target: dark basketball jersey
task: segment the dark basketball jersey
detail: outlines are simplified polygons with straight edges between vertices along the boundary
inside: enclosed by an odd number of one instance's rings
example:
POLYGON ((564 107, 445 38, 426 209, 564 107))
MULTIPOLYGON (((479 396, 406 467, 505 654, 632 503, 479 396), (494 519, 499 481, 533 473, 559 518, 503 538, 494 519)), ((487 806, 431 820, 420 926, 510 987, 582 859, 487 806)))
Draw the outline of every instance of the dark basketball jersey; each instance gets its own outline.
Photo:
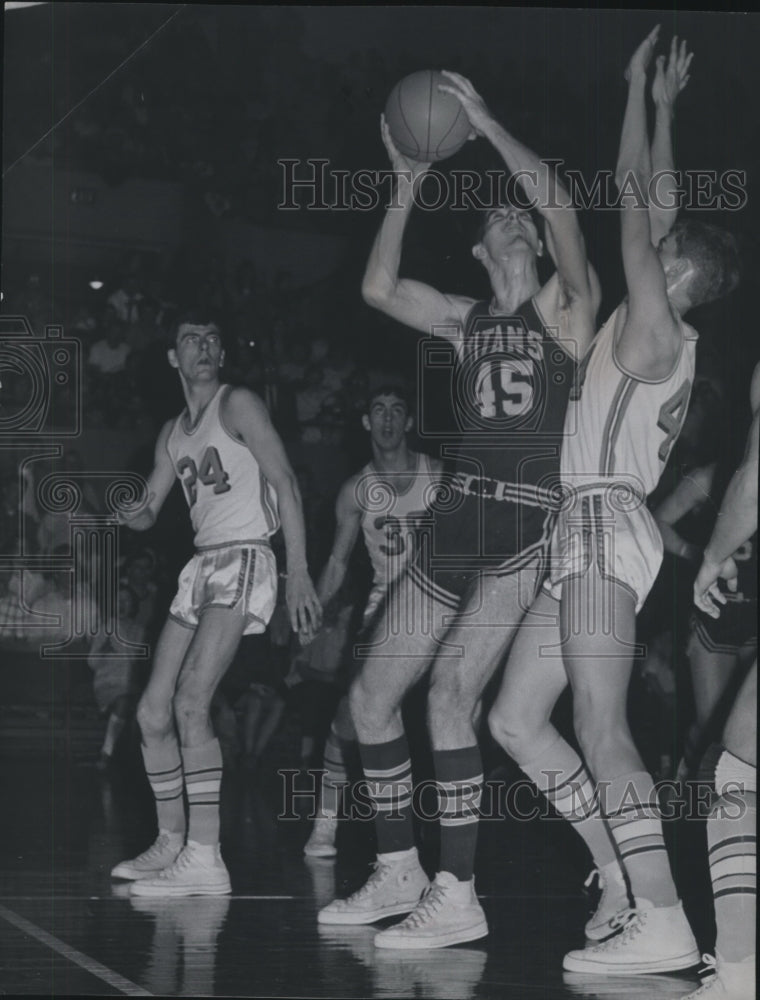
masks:
MULTIPOLYGON (((493 315, 488 302, 475 303, 466 317, 463 343, 453 381, 452 401, 462 434, 455 453, 455 474, 452 491, 444 490, 435 510, 435 529, 430 545, 430 561, 426 573, 457 567, 466 572, 481 569, 491 572, 509 572, 519 567, 547 544, 557 497, 552 489, 559 484, 560 460, 567 403, 576 368, 575 361, 548 331, 533 300, 526 301, 511 316, 493 315)), ((454 592, 454 583, 440 584, 454 592)))

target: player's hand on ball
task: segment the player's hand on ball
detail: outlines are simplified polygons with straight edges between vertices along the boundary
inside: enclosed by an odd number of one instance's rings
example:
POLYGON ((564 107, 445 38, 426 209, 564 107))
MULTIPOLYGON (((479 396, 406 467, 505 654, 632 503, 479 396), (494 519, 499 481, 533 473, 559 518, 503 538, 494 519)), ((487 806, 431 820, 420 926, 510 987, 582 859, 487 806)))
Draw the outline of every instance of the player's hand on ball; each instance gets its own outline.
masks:
POLYGON ((711 617, 718 618, 720 614, 720 606, 725 605, 727 601, 726 595, 721 591, 718 585, 718 579, 724 579, 730 592, 736 592, 738 583, 738 568, 734 558, 730 557, 720 564, 715 563, 707 559, 703 560, 694 584, 694 602, 697 607, 711 617))
POLYGON ((659 23, 647 36, 635 51, 624 73, 624 77, 629 83, 633 80, 638 78, 645 77, 650 63, 660 30, 659 23))
POLYGON ((419 161, 406 156, 399 151, 394 142, 384 114, 381 114, 381 135, 393 169, 397 173, 410 173, 413 181, 427 171, 432 163, 419 161))
POLYGON ((489 125, 493 123, 493 118, 484 101, 467 78, 451 71, 441 70, 442 74, 451 82, 447 85, 439 85, 439 90, 452 95, 459 100, 467 116, 473 131, 469 138, 473 139, 484 134, 489 125))
POLYGON ((286 586, 286 601, 293 631, 297 633, 300 643, 305 646, 315 637, 321 626, 322 610, 313 585, 308 573, 304 570, 289 571, 286 586))
POLYGON ((652 98, 656 105, 672 108, 678 95, 685 87, 689 80, 690 65, 694 54, 688 51, 686 41, 682 41, 679 48, 677 35, 671 41, 670 51, 666 66, 665 56, 659 56, 656 61, 656 67, 652 90, 652 98))

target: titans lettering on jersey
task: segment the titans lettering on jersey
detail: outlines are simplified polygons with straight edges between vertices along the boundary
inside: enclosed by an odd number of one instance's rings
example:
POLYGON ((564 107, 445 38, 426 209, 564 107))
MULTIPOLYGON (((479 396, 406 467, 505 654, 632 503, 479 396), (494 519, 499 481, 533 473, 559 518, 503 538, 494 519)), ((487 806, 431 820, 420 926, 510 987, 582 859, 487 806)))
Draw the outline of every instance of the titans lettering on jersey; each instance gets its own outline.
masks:
POLYGON ((176 420, 167 440, 167 449, 183 488, 190 510, 197 548, 265 539, 275 532, 279 526, 276 492, 265 477, 249 449, 226 428, 221 418, 220 407, 231 387, 222 385, 206 408, 197 425, 189 430, 186 411, 176 420))

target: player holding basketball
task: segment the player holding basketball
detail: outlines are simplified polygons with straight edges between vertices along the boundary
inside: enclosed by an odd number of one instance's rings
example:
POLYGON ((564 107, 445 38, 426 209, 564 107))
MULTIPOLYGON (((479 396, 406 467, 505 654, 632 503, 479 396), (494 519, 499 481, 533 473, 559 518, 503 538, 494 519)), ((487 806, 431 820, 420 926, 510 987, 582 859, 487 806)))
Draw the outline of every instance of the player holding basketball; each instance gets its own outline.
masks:
POLYGON ((287 602, 293 629, 307 641, 319 626, 320 608, 307 570, 301 498, 287 456, 261 399, 246 388, 234 388, 219 381, 224 355, 219 327, 207 316, 190 311, 175 324, 168 360, 179 375, 187 405, 181 416, 167 422, 159 433, 145 506, 122 519, 133 530, 148 530, 153 524, 176 478, 181 479, 195 532, 196 553, 181 573, 178 591, 157 644, 151 676, 137 709, 146 771, 156 802, 159 835, 154 844, 138 857, 115 866, 111 876, 134 880, 130 893, 143 896, 219 895, 231 892, 229 876, 219 849, 219 796, 223 760, 208 717, 212 697, 244 634, 263 632, 276 604, 277 570, 269 539, 282 523, 288 561, 287 602), (183 801, 183 787, 190 808, 186 819, 183 801))
MULTIPOLYGON (((407 437, 413 422, 406 394, 395 386, 381 386, 370 397, 367 413, 362 416, 362 424, 371 436, 372 460, 342 485, 336 503, 336 531, 330 557, 318 583, 317 594, 324 609, 338 592, 345 578, 349 558, 361 529, 373 571, 372 585, 362 622, 362 634, 366 634, 392 582, 403 572, 414 552, 415 527, 420 519, 427 517, 443 463, 409 448, 407 437)), ((348 697, 344 697, 339 704, 325 745, 320 812, 304 851, 306 855, 326 857, 336 855, 335 842, 341 791, 346 782, 346 744, 357 740, 350 716, 348 697)))
POLYGON ((374 648, 350 691, 351 710, 358 737, 363 768, 377 812, 378 861, 368 883, 346 900, 336 900, 318 913, 320 923, 373 923, 381 918, 413 911, 404 922, 376 935, 376 946, 392 948, 438 948, 487 935, 486 919, 475 894, 473 872, 483 775, 474 722, 483 688, 494 672, 540 582, 552 523, 552 486, 557 483, 564 414, 576 363, 592 339, 599 298, 596 279, 588 266, 583 239, 570 198, 550 168, 496 122, 468 80, 449 72, 445 89, 460 100, 474 131, 491 141, 512 173, 519 171, 523 198, 537 204, 557 272, 541 287, 535 263, 545 248, 529 212, 507 205, 489 210, 473 253, 488 272, 493 295, 487 302, 445 293, 399 275, 402 240, 414 201, 414 187, 430 165, 407 160, 395 147, 384 120, 381 132, 397 177, 394 207, 389 207, 370 255, 363 286, 365 301, 413 329, 441 337, 457 355, 462 393, 453 401, 464 430, 453 484, 445 503, 434 504, 431 541, 393 588, 372 640, 374 648), (401 712, 403 697, 432 665, 428 710, 436 779, 443 794, 440 870, 432 887, 419 863, 413 835, 411 767, 401 712))
MULTIPOLYGON (((694 222, 677 223, 668 235, 654 230, 641 196, 624 199, 621 218, 623 263, 629 296, 604 325, 582 363, 568 409, 562 460, 564 500, 553 535, 549 588, 538 597, 514 645, 489 722, 494 736, 584 838, 601 868, 597 845, 599 829, 609 826, 636 901, 620 935, 565 956, 564 969, 578 973, 646 973, 687 968, 700 957, 672 880, 656 793, 632 740, 625 709, 634 653, 635 618, 658 572, 663 543, 644 501, 656 485, 684 419, 694 372, 696 333, 681 318, 690 308, 728 293, 738 280, 736 248, 729 234, 694 222), (586 766, 550 723, 552 708, 569 681, 573 692, 575 729, 586 766), (586 813, 595 801, 593 779, 605 822, 589 822, 586 813)), ((636 51, 628 67, 629 90, 618 159, 617 182, 622 191, 647 192, 660 151, 649 147, 645 104, 646 76, 658 32, 656 28, 636 51)), ((671 106, 687 80, 691 57, 673 41, 667 67, 659 58, 652 95, 671 106)), ((623 892, 612 862, 605 868, 613 892, 623 892)), ((624 922, 613 921, 609 933, 624 922)))
MULTIPOLYGON (((717 928, 715 975, 686 1000, 700 996, 738 1000, 755 995, 756 844, 757 659, 736 698, 723 735, 724 748, 715 768, 715 790, 718 795, 707 822, 708 846, 717 928)), ((736 589, 739 572, 734 556, 750 539, 756 546, 758 505, 758 459, 760 436, 760 363, 754 370, 750 394, 753 417, 743 461, 727 488, 716 525, 706 549, 694 586, 694 599, 698 609, 716 619, 728 598, 718 587, 718 578, 727 580, 729 591, 736 589)))

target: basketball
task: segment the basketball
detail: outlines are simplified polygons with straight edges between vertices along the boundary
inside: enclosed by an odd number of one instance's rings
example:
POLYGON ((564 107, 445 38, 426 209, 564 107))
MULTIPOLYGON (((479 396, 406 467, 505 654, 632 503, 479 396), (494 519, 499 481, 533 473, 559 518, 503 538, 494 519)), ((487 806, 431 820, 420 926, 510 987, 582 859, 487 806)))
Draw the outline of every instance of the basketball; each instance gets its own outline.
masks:
POLYGON ((418 161, 429 162, 442 160, 456 153, 467 140, 472 130, 469 120, 459 100, 452 95, 438 90, 438 85, 449 83, 439 71, 423 69, 402 79, 393 89, 388 98, 385 110, 385 117, 394 143, 402 154, 418 161))

